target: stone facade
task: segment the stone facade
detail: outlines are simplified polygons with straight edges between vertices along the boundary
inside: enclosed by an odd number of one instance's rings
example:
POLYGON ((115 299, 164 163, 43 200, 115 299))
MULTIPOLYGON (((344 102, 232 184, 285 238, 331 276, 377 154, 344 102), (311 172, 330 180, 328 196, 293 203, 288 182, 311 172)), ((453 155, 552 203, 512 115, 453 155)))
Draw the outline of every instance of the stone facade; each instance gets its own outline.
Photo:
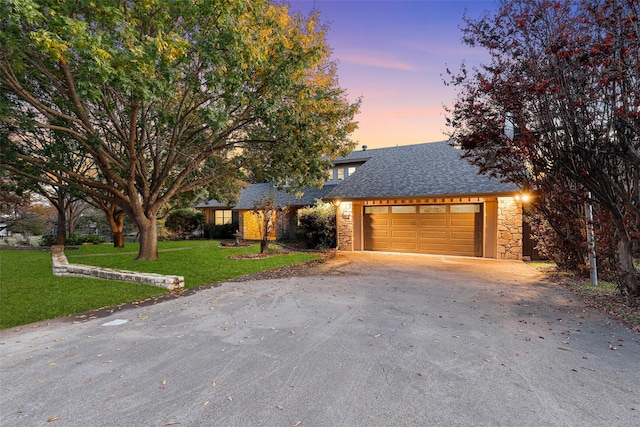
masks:
POLYGON ((151 273, 143 273, 90 266, 69 263, 64 253, 64 246, 56 245, 51 248, 53 267, 53 274, 56 276, 96 278, 144 284, 174 290, 184 288, 184 278, 180 276, 168 276, 151 273))
POLYGON ((497 259, 503 259, 518 260, 522 259, 522 203, 510 198, 498 198, 497 251, 497 259))
POLYGON ((341 202, 336 212, 337 242, 337 249, 344 251, 353 251, 353 221, 352 202, 341 202))

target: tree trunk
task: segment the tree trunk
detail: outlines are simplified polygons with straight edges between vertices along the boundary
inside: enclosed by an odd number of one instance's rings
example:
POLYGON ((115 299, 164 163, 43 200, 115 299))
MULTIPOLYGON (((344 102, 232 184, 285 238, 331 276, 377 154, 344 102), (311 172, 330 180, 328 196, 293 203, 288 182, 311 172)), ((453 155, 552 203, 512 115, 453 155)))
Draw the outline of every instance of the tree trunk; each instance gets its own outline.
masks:
POLYGON ((154 260, 158 259, 157 238, 157 219, 154 214, 149 217, 144 216, 142 219, 134 218, 138 226, 140 238, 140 248, 136 260, 154 260))
POLYGON ((631 240, 625 236, 618 239, 618 267, 620 276, 622 280, 622 283, 627 294, 633 297, 637 297, 640 296, 640 278, 638 275, 633 263, 632 244, 631 240))
POLYGON ((118 210, 114 207, 107 213, 107 217, 108 221, 113 237, 114 248, 124 248, 124 236, 123 232, 124 228, 124 212, 118 210))
POLYGON ((56 244, 64 246, 66 242, 66 217, 63 209, 57 209, 57 213, 58 213, 57 217, 56 244))
POLYGON ((57 202, 55 206, 57 210, 57 222, 56 239, 57 245, 61 245, 64 246, 66 242, 66 215, 65 196, 62 191, 58 191, 58 198, 57 202))

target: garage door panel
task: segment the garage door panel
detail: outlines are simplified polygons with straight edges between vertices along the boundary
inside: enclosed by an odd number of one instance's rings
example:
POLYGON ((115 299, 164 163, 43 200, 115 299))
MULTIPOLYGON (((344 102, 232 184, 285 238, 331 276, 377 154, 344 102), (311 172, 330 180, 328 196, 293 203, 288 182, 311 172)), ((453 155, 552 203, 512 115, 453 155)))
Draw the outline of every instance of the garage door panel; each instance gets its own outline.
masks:
POLYGON ((392 229, 391 232, 391 238, 394 239, 410 239, 415 240, 417 236, 417 231, 414 227, 414 229, 404 230, 398 230, 392 229))
POLYGON ((472 241, 476 240, 475 237, 475 233, 473 228, 469 228, 468 230, 462 230, 458 229, 454 230, 451 230, 450 235, 450 239, 453 240, 468 240, 472 241))
POLYGON ((445 239, 448 237, 449 233, 447 230, 437 229, 420 229, 419 232, 419 238, 422 239, 445 239))
POLYGON ((381 239, 385 240, 389 238, 390 236, 390 231, 387 227, 386 229, 372 228, 369 232, 370 236, 376 239, 381 239))
POLYGON ((453 227, 469 227, 474 228, 475 226, 475 218, 472 217, 468 218, 456 218, 461 214, 456 214, 456 217, 452 217, 450 222, 450 226, 453 227))
POLYGON ((417 248, 416 242, 414 241, 392 241, 390 246, 390 250, 392 251, 411 252, 416 252, 417 248))
POLYGON ((424 218, 424 214, 423 217, 419 219, 419 225, 421 228, 424 227, 446 227, 448 223, 447 218, 431 218, 429 214, 428 216, 430 217, 424 218))
POLYGON ((421 242, 419 246, 420 253, 439 254, 447 254, 448 249, 448 245, 445 243, 425 243, 421 242))
POLYGON ((391 226, 394 227, 407 227, 416 228, 418 223, 417 218, 405 217, 405 215, 403 215, 399 218, 392 218, 391 221, 391 226))
POLYGON ((433 209, 434 204, 418 210, 418 214, 404 213, 365 213, 364 217, 365 235, 365 250, 459 255, 476 256, 482 256, 482 210, 480 206, 474 211, 466 211, 458 209, 451 213, 451 205, 438 205, 443 207, 433 209))
POLYGON ((370 226, 375 227, 388 227, 390 224, 390 218, 371 215, 370 216, 370 226))

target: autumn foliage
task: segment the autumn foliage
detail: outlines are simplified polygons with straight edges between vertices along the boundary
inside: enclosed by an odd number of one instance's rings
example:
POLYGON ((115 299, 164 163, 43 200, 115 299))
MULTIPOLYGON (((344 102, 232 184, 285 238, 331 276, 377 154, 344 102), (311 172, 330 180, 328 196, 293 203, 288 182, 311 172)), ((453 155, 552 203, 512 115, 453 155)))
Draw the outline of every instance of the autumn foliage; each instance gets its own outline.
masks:
POLYGON ((640 296, 640 278, 633 264, 633 257, 640 235, 640 6, 635 0, 571 0, 553 1, 520 0, 502 2, 497 12, 475 20, 467 19, 463 30, 465 43, 488 50, 490 62, 473 69, 463 66, 459 72, 450 74, 450 83, 459 89, 455 104, 449 111, 448 123, 452 129, 451 136, 465 151, 466 157, 487 173, 497 175, 536 192, 537 199, 532 209, 542 215, 548 225, 569 248, 566 254, 585 254, 583 208, 589 193, 598 212, 596 228, 601 231, 599 241, 604 257, 611 256, 621 288, 626 294, 640 296))

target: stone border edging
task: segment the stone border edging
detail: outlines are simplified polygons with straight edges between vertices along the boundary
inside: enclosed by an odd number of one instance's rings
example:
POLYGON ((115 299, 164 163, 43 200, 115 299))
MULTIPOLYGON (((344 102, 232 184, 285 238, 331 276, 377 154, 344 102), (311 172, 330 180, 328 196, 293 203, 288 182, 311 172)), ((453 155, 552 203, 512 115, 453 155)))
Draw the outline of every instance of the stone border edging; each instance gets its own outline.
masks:
POLYGON ((169 290, 184 289, 184 277, 180 276, 167 275, 163 275, 152 273, 145 273, 113 269, 69 263, 64 253, 64 246, 60 245, 52 245, 51 249, 53 268, 53 272, 54 276, 73 277, 102 278, 103 279, 120 281, 144 284, 164 288, 169 290))

